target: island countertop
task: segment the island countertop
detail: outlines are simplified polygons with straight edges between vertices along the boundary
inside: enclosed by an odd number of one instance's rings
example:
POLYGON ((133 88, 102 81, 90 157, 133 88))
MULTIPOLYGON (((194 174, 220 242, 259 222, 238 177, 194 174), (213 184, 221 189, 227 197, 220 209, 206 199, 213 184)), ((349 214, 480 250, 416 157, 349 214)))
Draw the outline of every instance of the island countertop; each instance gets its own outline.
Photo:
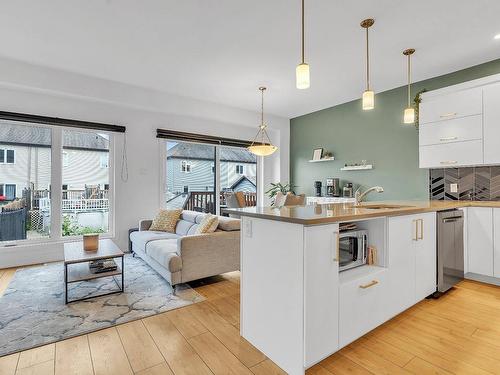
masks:
POLYGON ((406 215, 416 214, 428 212, 434 212, 467 207, 496 207, 500 208, 500 201, 444 201, 431 200, 427 201, 399 201, 365 202, 358 206, 351 203, 319 204, 315 204, 300 206, 293 206, 277 208, 271 207, 259 207, 231 208, 223 209, 223 212, 236 215, 280 221, 306 225, 315 225, 358 220, 371 218, 406 215))

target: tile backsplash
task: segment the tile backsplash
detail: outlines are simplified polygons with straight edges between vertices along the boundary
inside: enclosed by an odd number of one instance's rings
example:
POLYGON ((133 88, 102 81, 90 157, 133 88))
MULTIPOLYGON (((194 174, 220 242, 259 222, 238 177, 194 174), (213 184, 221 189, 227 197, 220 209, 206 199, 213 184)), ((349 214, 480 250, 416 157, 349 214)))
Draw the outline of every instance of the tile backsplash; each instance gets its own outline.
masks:
POLYGON ((431 169, 429 175, 429 185, 430 199, 435 200, 461 200, 500 201, 500 166, 487 167, 479 167, 450 168, 442 169, 431 169), (457 192, 452 192, 453 183, 458 185, 457 192))

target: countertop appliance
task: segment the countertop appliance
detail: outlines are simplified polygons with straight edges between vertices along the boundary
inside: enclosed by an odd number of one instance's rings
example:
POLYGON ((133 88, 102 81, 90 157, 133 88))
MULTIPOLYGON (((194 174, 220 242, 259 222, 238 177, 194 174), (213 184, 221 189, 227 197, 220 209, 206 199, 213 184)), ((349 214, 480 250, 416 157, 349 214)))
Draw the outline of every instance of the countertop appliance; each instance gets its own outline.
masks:
POLYGON ((339 233, 339 270, 343 271, 366 264, 367 256, 367 240, 368 232, 365 230, 356 230, 352 231, 347 231, 339 233))
POLYGON ((343 197, 351 198, 354 196, 353 185, 352 183, 346 183, 343 188, 343 197))
POLYGON ((315 189, 315 196, 317 197, 321 197, 322 195, 322 182, 320 181, 315 181, 314 185, 315 189))
POLYGON ((327 178, 326 181, 326 195, 332 197, 339 197, 340 193, 339 185, 341 181, 337 178, 327 178))
POLYGON ((457 209, 453 210, 437 212, 437 292, 434 296, 438 296, 448 290, 460 281, 464 279, 464 242, 463 238, 464 234, 464 220, 463 211, 457 209))

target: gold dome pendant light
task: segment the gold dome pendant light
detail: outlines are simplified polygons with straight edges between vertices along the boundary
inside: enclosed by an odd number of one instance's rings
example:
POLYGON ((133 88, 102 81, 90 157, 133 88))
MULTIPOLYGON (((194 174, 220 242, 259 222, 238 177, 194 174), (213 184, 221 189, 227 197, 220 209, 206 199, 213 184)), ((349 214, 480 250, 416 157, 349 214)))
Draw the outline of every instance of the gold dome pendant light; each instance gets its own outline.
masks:
POLYGON ((259 126, 259 130, 251 145, 247 148, 249 152, 255 155, 260 156, 268 156, 274 153, 279 147, 272 145, 270 139, 266 130, 267 126, 264 122, 264 92, 266 89, 266 87, 258 87, 261 92, 261 125, 259 126))
POLYGON ((375 23, 374 19, 364 19, 359 25, 366 30, 366 82, 367 86, 366 90, 362 93, 362 110, 370 110, 374 108, 374 92, 370 88, 370 72, 369 49, 369 28, 375 23))
POLYGON ((301 30, 301 50, 302 58, 301 63, 297 66, 296 71, 296 85, 297 89, 308 89, 310 86, 310 74, 309 65, 305 61, 305 18, 304 12, 305 10, 305 0, 302 0, 302 21, 301 25, 302 29, 301 30))
POLYGON ((407 92, 408 98, 407 108, 404 110, 404 114, 403 119, 404 124, 413 124, 415 121, 415 110, 411 104, 411 56, 415 53, 415 49, 406 49, 403 53, 403 55, 407 56, 407 66, 408 84, 408 88, 407 92))

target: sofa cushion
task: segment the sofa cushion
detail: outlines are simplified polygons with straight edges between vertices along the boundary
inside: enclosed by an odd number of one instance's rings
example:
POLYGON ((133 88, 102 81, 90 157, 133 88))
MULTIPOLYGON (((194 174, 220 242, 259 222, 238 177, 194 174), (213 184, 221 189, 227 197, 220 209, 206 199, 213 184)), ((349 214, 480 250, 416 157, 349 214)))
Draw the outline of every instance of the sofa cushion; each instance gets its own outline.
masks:
POLYGON ((157 215, 154 219, 151 225, 150 230, 157 231, 162 231, 166 232, 175 233, 175 229, 180 217, 182 213, 182 209, 177 209, 173 210, 160 210, 157 215))
POLYGON ((135 231, 130 234, 130 240, 141 250, 145 251, 147 244, 151 241, 159 240, 164 239, 176 239, 180 237, 179 235, 171 233, 166 232, 154 231, 135 231))
POLYGON ((238 219, 228 217, 224 217, 220 216, 219 219, 218 229, 225 231, 235 231, 240 230, 240 220, 238 219))
POLYGON ((199 216, 204 216, 205 214, 199 212, 187 210, 184 210, 180 218, 183 220, 193 223, 196 223, 196 218, 199 216))
POLYGON ((146 246, 146 254, 152 258, 167 269, 172 273, 180 271, 182 268, 182 261, 179 255, 178 244, 178 239, 165 239, 163 240, 157 240, 149 242, 146 246))
POLYGON ((197 225, 193 222, 189 221, 182 219, 178 221, 176 228, 176 234, 183 236, 187 235, 189 231, 192 226, 197 225))
POLYGON ((213 232, 217 229, 219 220, 217 216, 211 214, 207 214, 200 223, 196 231, 196 234, 212 233, 213 232))

